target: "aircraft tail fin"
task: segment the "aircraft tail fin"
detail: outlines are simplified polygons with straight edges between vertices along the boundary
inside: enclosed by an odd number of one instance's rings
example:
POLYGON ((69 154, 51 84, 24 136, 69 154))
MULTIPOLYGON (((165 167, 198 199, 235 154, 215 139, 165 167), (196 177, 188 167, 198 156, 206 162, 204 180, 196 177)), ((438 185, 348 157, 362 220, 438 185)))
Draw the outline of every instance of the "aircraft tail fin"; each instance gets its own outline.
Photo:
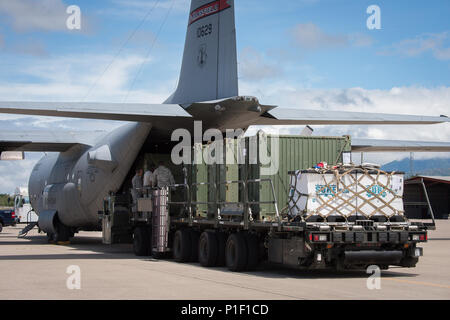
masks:
POLYGON ((181 71, 177 89, 165 103, 185 104, 197 102, 208 101, 236 96, 238 95, 236 40, 235 19, 234 0, 192 0, 187 31, 181 71))

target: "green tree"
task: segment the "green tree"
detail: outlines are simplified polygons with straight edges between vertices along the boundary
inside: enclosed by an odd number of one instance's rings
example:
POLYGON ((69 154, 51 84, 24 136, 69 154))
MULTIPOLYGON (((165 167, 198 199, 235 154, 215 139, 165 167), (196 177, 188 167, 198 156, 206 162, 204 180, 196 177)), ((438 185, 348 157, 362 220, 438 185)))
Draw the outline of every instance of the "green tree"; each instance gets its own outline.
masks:
POLYGON ((10 195, 6 194, 0 194, 0 206, 3 206, 10 207, 14 206, 14 200, 10 195))

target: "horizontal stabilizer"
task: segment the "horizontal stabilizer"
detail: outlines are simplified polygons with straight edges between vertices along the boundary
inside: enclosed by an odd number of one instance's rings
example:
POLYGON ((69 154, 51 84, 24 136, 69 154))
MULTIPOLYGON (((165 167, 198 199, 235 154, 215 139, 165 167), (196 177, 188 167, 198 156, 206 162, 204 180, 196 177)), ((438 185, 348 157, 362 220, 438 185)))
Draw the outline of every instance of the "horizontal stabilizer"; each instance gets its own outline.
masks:
POLYGON ((433 142, 411 141, 389 140, 361 139, 352 139, 352 151, 357 152, 450 152, 450 142, 433 142))
POLYGON ((45 152, 63 152, 68 150, 75 145, 93 145, 95 139, 106 134, 104 131, 87 131, 83 132, 63 131, 0 131, 0 152, 9 151, 45 152))
POLYGON ((0 113, 17 114, 44 116, 51 116, 77 118, 110 120, 144 122, 148 122, 159 121, 164 118, 177 118, 175 117, 188 118, 192 117, 179 105, 175 104, 144 104, 122 103, 91 103, 69 102, 0 102, 0 113))
POLYGON ((277 107, 263 114, 255 125, 347 125, 370 124, 385 125, 394 124, 432 124, 450 122, 449 118, 445 116, 421 116, 413 115, 393 114, 354 112, 340 111, 318 110, 311 110, 293 109, 277 107))

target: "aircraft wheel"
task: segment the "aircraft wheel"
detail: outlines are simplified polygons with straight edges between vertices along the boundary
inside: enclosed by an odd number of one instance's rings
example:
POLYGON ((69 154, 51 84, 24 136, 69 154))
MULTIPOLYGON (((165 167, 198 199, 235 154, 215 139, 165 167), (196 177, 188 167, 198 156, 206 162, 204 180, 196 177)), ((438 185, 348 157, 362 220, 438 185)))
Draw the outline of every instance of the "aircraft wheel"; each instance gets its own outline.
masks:
POLYGON ((218 252, 218 242, 215 232, 206 231, 201 234, 198 245, 198 255, 200 264, 205 267, 211 267, 215 266, 217 262, 218 252))
POLYGON ((247 247, 246 240, 243 234, 239 233, 232 233, 228 238, 226 245, 226 264, 229 270, 234 271, 243 271, 247 267, 248 257, 248 252, 247 247))
POLYGON ((134 252, 136 256, 148 256, 150 252, 150 239, 148 231, 148 229, 144 227, 136 227, 133 232, 133 246, 134 252))
POLYGON ((49 243, 53 243, 54 241, 54 234, 52 233, 48 233, 46 234, 47 238, 47 242, 49 243))
POLYGON ((187 262, 190 260, 192 251, 191 234, 188 229, 177 230, 174 236, 173 245, 173 252, 174 260, 178 262, 187 262))
POLYGON ((57 242, 68 242, 73 235, 73 234, 70 228, 64 225, 59 221, 57 221, 56 228, 56 234, 53 234, 53 241, 57 242))

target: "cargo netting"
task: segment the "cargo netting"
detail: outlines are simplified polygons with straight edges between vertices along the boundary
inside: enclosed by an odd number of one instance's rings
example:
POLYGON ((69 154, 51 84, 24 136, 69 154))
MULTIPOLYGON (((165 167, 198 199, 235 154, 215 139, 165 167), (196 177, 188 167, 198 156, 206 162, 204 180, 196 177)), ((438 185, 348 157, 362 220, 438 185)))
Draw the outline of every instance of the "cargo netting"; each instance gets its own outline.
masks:
POLYGON ((370 219, 383 216, 388 220, 395 216, 404 216, 403 197, 403 173, 391 172, 386 172, 375 166, 347 166, 322 167, 320 168, 291 172, 291 182, 288 207, 289 216, 294 217, 299 216, 305 221, 314 216, 323 218, 325 222, 331 217, 343 217, 346 222, 348 218, 355 216, 359 219, 370 219))

